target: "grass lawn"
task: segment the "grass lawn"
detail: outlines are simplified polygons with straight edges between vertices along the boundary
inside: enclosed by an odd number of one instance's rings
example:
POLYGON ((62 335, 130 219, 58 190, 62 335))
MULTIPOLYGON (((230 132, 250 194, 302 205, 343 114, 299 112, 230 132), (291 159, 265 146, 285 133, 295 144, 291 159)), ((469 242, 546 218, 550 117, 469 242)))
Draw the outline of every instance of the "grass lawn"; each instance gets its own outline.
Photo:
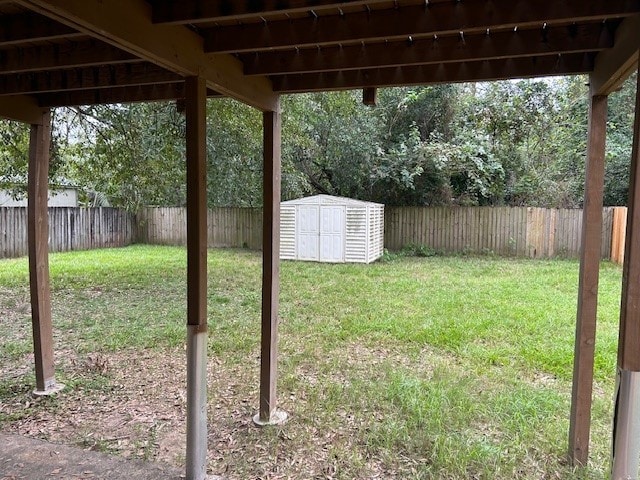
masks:
MULTIPOLYGON (((281 272, 279 402, 292 418, 284 427, 257 429, 250 421, 258 406, 258 391, 261 254, 235 250, 211 250, 209 257, 209 429, 210 471, 231 478, 280 478, 553 479, 606 478, 615 369, 621 269, 607 262, 602 265, 596 357, 591 459, 588 469, 574 470, 565 462, 570 399, 578 262, 565 260, 543 261, 481 257, 399 258, 367 266, 283 262, 281 272)), ((186 251, 182 248, 137 246, 130 248, 50 255, 58 378, 68 387, 57 397, 33 400, 27 259, 0 260, 0 429, 133 457, 184 463, 184 459, 186 251)))

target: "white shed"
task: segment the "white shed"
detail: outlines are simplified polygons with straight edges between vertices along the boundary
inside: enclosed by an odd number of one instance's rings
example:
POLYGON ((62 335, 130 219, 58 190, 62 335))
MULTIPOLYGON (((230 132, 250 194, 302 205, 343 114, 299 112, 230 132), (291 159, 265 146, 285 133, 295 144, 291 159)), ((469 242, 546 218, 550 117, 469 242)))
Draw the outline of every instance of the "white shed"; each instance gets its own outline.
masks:
POLYGON ((384 245, 384 205, 341 197, 318 195, 287 201, 281 203, 281 218, 280 259, 315 261, 337 263, 349 262, 358 263, 370 263, 382 256, 384 245))
MULTIPOLYGON (((49 190, 48 197, 48 207, 78 207, 78 191, 74 188, 65 188, 60 190, 49 190)), ((9 190, 0 190, 0 207, 27 207, 27 199, 26 198, 15 199, 9 190)))

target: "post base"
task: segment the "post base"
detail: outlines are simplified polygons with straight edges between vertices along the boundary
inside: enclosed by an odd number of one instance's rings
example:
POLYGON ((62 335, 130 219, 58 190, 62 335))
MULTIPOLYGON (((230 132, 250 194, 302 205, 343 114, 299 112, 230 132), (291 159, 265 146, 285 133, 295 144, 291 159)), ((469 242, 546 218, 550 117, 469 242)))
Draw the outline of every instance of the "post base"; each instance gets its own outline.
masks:
POLYGON ((39 390, 37 389, 33 391, 33 395, 38 397, 43 396, 50 396, 56 394, 65 388, 65 385, 61 383, 56 383, 54 382, 44 390, 39 390))
POLYGON ((288 415, 284 410, 277 409, 272 412, 271 416, 268 420, 264 420, 260 418, 260 414, 259 413, 254 416, 253 419, 254 424, 261 427, 271 425, 280 425, 285 423, 288 419, 288 415))

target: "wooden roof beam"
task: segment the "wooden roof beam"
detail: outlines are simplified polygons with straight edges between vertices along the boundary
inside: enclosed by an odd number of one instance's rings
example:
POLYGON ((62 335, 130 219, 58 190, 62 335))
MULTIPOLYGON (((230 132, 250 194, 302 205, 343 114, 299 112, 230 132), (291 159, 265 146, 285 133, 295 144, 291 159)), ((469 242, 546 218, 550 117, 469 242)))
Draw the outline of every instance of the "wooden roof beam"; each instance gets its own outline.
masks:
POLYGON ((501 32, 489 34, 459 35, 417 40, 411 42, 405 41, 337 47, 314 48, 295 51, 276 51, 244 55, 240 57, 245 64, 245 73, 251 75, 302 73, 383 67, 388 66, 401 66, 512 58, 528 56, 599 51, 613 46, 613 27, 617 22, 607 24, 599 23, 570 27, 566 26, 501 32))
POLYGON ((47 41, 63 38, 69 38, 71 39, 85 36, 86 35, 70 27, 53 21, 43 16, 31 13, 25 14, 0 16, 0 47, 11 46, 17 46, 25 43, 47 41))
POLYGON ((22 122, 28 124, 38 124, 42 119, 43 113, 46 109, 40 106, 34 97, 28 96, 15 96, 11 97, 0 97, 0 118, 22 122))
POLYGON ((363 41, 385 41, 451 34, 484 32, 488 29, 509 28, 541 27, 545 24, 578 22, 603 20, 608 18, 629 16, 640 12, 640 0, 611 0, 597 3, 580 0, 551 1, 545 0, 533 0, 526 2, 515 2, 511 0, 494 0, 490 2, 453 2, 408 6, 398 8, 351 14, 299 19, 294 22, 278 21, 255 24, 226 26, 203 30, 206 51, 214 53, 231 52, 235 53, 287 48, 314 47, 333 44, 359 43, 363 41))
POLYGON ((59 44, 4 50, 0 50, 0 74, 19 73, 47 70, 56 70, 62 68, 71 68, 139 62, 140 60, 128 52, 122 50, 105 43, 93 40, 89 40, 68 44, 59 44))
POLYGON ((383 68, 355 71, 286 75, 273 77, 274 87, 279 93, 289 93, 336 90, 356 89, 370 87, 381 87, 483 81, 587 73, 593 69, 593 54, 573 54, 560 56, 556 55, 515 59, 481 61, 477 62, 445 63, 435 65, 383 68))
POLYGON ((363 90, 363 99, 362 101, 364 105, 376 107, 377 103, 377 87, 365 87, 363 90))
POLYGON ((613 49, 599 53, 596 58, 594 70, 590 77, 591 89, 594 95, 607 95, 618 89, 624 81, 637 67, 639 59, 640 41, 640 15, 625 19, 615 33, 615 45, 613 49))
POLYGON ((0 96, 27 94, 72 90, 78 90, 102 88, 109 88, 115 86, 138 85, 168 83, 180 81, 181 77, 173 72, 169 72, 155 65, 146 63, 139 64, 96 67, 92 67, 80 69, 62 70, 42 73, 12 74, 0 76, 0 96))
POLYGON ((201 75, 205 79, 209 88, 265 111, 270 111, 278 107, 278 95, 274 93, 269 79, 258 77, 247 78, 243 75, 241 62, 232 56, 223 55, 212 58, 203 52, 203 39, 196 33, 185 26, 169 25, 154 25, 151 20, 151 6, 144 0, 28 0, 15 0, 22 5, 129 52, 138 57, 147 60, 183 76, 201 75))
MULTIPOLYGON (((67 92, 59 92, 37 95, 38 105, 45 107, 51 107, 108 104, 146 102, 181 100, 185 98, 184 81, 175 83, 118 87, 67 92)), ((216 97, 221 96, 212 90, 207 90, 207 97, 216 97)))
POLYGON ((281 15, 301 12, 316 11, 339 8, 345 5, 355 6, 375 3, 381 0, 345 0, 341 1, 329 0, 266 0, 258 2, 254 1, 227 1, 215 2, 204 0, 183 0, 179 2, 172 0, 159 0, 154 3, 153 14, 153 23, 180 24, 195 24, 223 20, 238 20, 259 15, 266 19, 275 14, 281 15))

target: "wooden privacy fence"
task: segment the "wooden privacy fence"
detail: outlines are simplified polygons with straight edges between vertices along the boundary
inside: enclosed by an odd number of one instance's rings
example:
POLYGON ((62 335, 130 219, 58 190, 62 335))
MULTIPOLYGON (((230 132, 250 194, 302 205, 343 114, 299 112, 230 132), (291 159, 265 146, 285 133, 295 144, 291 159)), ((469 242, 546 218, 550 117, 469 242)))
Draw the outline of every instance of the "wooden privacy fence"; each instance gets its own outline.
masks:
MULTIPOLYGON (((233 247, 254 249, 258 250, 262 248, 262 208, 223 207, 208 209, 208 247, 233 247)), ((138 213, 139 235, 139 242, 150 244, 186 245, 186 208, 144 208, 138 213)))
MULTIPOLYGON (((410 244, 424 245, 438 251, 449 253, 470 252, 543 258, 558 256, 575 257, 579 255, 582 220, 582 209, 550 209, 519 207, 385 207, 385 247, 391 250, 398 250, 410 244)), ((135 216, 122 210, 110 208, 77 208, 55 207, 49 209, 50 221, 49 246, 51 251, 61 251, 124 246, 136 242, 151 244, 186 245, 186 210, 182 208, 144 208, 135 216)), ((208 210, 208 243, 210 247, 229 247, 262 249, 262 210, 258 208, 219 207, 208 210)), ((0 210, 0 258, 23 256, 27 254, 27 208, 3 206, 0 210)), ((624 256, 624 244, 627 207, 607 207, 603 209, 602 258, 622 263, 624 256)))
MULTIPOLYGON (((556 256, 575 257, 579 256, 582 222, 582 209, 549 209, 526 207, 385 207, 385 247, 391 250, 398 250, 410 244, 425 245, 435 250, 448 253, 469 252, 491 252, 501 255, 510 255, 537 258, 547 258, 556 256)), ((215 208, 209 210, 208 219, 209 247, 245 247, 259 250, 262 246, 262 219, 261 208, 215 208)), ((138 217, 140 228, 139 241, 152 244, 186 245, 186 211, 182 208, 146 208, 141 211, 138 217)), ((619 260, 620 255, 615 252, 624 251, 624 222, 626 215, 626 207, 605 207, 603 211, 602 258, 619 260)))
MULTIPOLYGON (((49 249, 53 252, 111 247, 120 247, 134 243, 136 236, 136 225, 134 215, 122 210, 113 208, 92 208, 50 207, 49 212, 49 249)), ((0 258, 8 258, 28 255, 27 232, 27 207, 0 207, 0 258)))
MULTIPOLYGON (((396 250, 411 244, 425 245, 435 250, 449 253, 464 252, 491 252, 501 255, 524 256, 534 258, 547 258, 556 256, 575 257, 579 256, 582 224, 582 209, 550 209, 527 207, 386 207, 385 212, 385 248, 396 250)), ((621 207, 606 207, 603 211, 602 245, 601 254, 603 259, 610 259, 611 253, 614 212, 621 207)))

